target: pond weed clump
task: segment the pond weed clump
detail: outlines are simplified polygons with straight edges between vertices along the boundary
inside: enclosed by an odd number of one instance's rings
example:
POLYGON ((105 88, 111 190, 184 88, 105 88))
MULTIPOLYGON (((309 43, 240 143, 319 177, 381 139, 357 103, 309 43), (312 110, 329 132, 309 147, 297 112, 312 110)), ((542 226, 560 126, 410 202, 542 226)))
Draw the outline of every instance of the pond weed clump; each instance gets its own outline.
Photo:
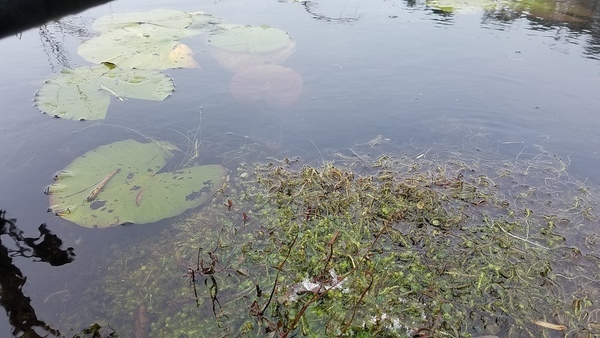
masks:
POLYGON ((483 162, 440 153, 435 159, 382 156, 368 163, 365 155, 351 162, 310 166, 288 158, 265 163, 242 164, 215 196, 212 204, 142 248, 128 248, 113 264, 104 282, 109 301, 105 305, 116 318, 132 318, 141 305, 146 310, 152 336, 252 336, 267 334, 274 337, 308 336, 409 337, 475 337, 489 335, 508 337, 590 337, 600 333, 599 283, 598 237, 592 226, 597 217, 593 211, 597 195, 565 175, 563 162, 552 156, 541 155, 526 161, 483 162))

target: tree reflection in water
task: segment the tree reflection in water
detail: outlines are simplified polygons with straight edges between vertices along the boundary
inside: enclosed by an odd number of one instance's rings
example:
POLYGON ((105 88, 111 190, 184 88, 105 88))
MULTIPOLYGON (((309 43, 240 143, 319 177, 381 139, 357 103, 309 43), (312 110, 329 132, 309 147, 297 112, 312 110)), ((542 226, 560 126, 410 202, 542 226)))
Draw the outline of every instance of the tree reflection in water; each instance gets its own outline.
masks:
POLYGON ((62 241, 59 237, 49 231, 44 223, 37 228, 41 234, 37 237, 24 237, 22 232, 16 225, 16 219, 7 219, 4 211, 0 210, 0 305, 5 309, 12 327, 12 335, 22 337, 42 337, 35 329, 42 330, 53 336, 60 336, 60 332, 54 329, 38 318, 31 304, 31 299, 23 294, 23 287, 27 279, 13 262, 13 257, 27 257, 39 262, 46 262, 53 266, 60 266, 72 262, 75 256, 73 248, 61 249, 62 241), (2 241, 2 235, 7 235, 14 243, 14 248, 9 248, 2 241))

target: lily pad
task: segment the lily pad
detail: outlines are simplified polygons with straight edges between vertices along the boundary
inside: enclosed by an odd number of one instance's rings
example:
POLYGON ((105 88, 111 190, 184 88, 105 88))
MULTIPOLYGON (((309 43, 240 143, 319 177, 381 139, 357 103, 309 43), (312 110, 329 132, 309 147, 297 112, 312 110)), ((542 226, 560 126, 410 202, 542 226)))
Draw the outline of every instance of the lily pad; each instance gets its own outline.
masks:
POLYGON ((216 188, 222 185, 227 170, 219 165, 209 165, 186 168, 170 172, 159 172, 173 155, 176 147, 167 142, 140 143, 133 140, 124 140, 101 146, 84 154, 55 175, 55 183, 48 187, 50 210, 59 216, 84 227, 93 228, 101 228, 130 223, 142 224, 154 222, 183 213, 185 210, 197 207, 212 197, 216 188))
POLYGON ((288 45, 282 49, 276 51, 260 53, 238 52, 231 52, 223 49, 215 48, 210 48, 210 54, 215 59, 225 68, 230 71, 236 73, 254 66, 267 65, 277 65, 282 63, 296 51, 296 44, 293 40, 288 45))
POLYGON ((199 34, 199 30, 190 30, 166 27, 149 24, 138 24, 108 31, 97 37, 82 43, 78 48, 78 52, 85 60, 95 63, 110 62, 122 68, 153 69, 160 70, 172 68, 198 68, 197 64, 194 60, 190 48, 177 41, 182 38, 199 34), (182 58, 173 58, 172 53, 184 45, 189 52, 182 58))
POLYGON ((219 25, 219 29, 210 35, 208 42, 210 49, 211 56, 217 60, 220 64, 230 71, 236 72, 252 66, 268 64, 280 64, 295 52, 296 48, 296 44, 292 41, 287 33, 279 29, 265 25, 259 26, 219 25))
POLYGON ((288 34, 284 31, 267 25, 255 26, 229 25, 221 25, 219 30, 211 35, 208 42, 212 47, 219 48, 233 52, 244 52, 257 53, 272 52, 283 48, 287 46, 291 40, 288 34))
POLYGON ((61 118, 81 120, 93 120, 104 119, 112 96, 120 100, 127 98, 133 98, 158 101, 162 101, 171 94, 174 88, 172 80, 166 75, 154 70, 128 69, 121 69, 103 64, 91 67, 80 67, 73 69, 65 69, 55 78, 44 83, 36 95, 34 104, 44 113, 61 118))
POLYGON ((193 21, 186 29, 200 29, 204 30, 213 31, 218 25, 222 23, 222 19, 218 17, 212 15, 212 14, 200 11, 198 12, 189 12, 188 14, 192 17, 193 21))
POLYGON ((194 21, 193 17, 188 13, 176 10, 160 9, 156 9, 147 12, 117 13, 101 17, 94 21, 92 26, 96 31, 105 32, 116 29, 141 25, 145 24, 158 27, 180 29, 184 29, 190 26, 194 21))
POLYGON ((157 9, 146 12, 117 13, 101 17, 95 20, 92 26, 94 29, 102 33, 121 28, 142 25, 152 25, 158 27, 178 29, 191 29, 198 30, 223 22, 220 18, 216 17, 211 14, 199 11, 189 13, 177 10, 161 9, 157 9))
POLYGON ((78 47, 78 52, 85 60, 96 63, 110 62, 124 68, 151 69, 162 70, 172 68, 198 68, 190 48, 177 40, 200 34, 204 31, 211 31, 221 20, 209 14, 201 12, 188 13, 174 10, 157 9, 148 12, 122 13, 105 16, 97 19, 92 26, 103 34, 85 42, 78 47), (181 53, 181 49, 185 49, 186 53, 181 53))
POLYGON ((239 102, 246 103, 252 103, 264 98, 269 106, 274 107, 282 107, 291 105, 299 98, 303 90, 303 78, 293 69, 276 65, 262 65, 248 68, 239 72, 233 76, 229 87, 231 95, 239 102))

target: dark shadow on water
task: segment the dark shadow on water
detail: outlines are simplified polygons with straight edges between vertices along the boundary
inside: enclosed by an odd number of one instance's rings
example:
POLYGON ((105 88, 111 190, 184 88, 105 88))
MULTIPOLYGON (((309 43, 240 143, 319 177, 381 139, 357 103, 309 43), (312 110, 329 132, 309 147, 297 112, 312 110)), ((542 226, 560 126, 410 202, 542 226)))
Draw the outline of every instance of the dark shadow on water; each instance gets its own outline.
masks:
POLYGON ((13 261, 13 257, 21 257, 30 258, 38 262, 46 262, 53 266, 60 266, 72 262, 75 256, 72 248, 62 249, 62 240, 48 230, 45 224, 40 225, 38 229, 41 234, 37 237, 24 237, 23 232, 16 225, 16 219, 5 219, 5 211, 0 211, 0 304, 5 310, 8 316, 13 335, 21 337, 41 337, 36 331, 36 329, 48 332, 43 336, 60 336, 60 332, 38 318, 31 304, 31 298, 24 295, 23 287, 27 279, 13 261), (9 248, 2 241, 2 235, 6 235, 14 242, 13 248, 9 248))
POLYGON ((11 0, 0 0, 0 38, 15 34, 27 29, 41 25, 47 22, 61 17, 67 15, 76 13, 101 4, 109 2, 110 0, 23 0, 17 1, 11 0))

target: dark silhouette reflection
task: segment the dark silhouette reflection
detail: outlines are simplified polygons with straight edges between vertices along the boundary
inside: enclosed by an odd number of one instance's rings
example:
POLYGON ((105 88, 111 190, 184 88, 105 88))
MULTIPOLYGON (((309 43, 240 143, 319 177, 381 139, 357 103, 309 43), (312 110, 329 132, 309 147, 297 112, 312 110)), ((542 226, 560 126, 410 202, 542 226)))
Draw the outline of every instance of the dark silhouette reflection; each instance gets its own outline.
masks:
POLYGON ((95 6, 109 2, 110 0, 0 0, 0 38, 23 31, 29 28, 39 26, 47 22, 61 17, 70 14, 76 13, 95 6))
POLYGON ((38 229, 41 234, 36 238, 24 237, 22 231, 15 225, 16 219, 5 219, 5 211, 0 210, 0 305, 5 309, 12 327, 12 335, 22 337, 42 337, 36 330, 40 330, 50 335, 60 336, 60 333, 36 317, 35 311, 31 304, 31 299, 23 294, 23 287, 27 279, 13 262, 13 258, 18 256, 30 258, 40 262, 46 262, 54 266, 64 265, 74 260, 75 255, 72 248, 61 249, 62 241, 59 237, 51 233, 43 223, 38 229), (7 235, 14 243, 15 248, 9 248, 2 241, 2 235, 7 235))

